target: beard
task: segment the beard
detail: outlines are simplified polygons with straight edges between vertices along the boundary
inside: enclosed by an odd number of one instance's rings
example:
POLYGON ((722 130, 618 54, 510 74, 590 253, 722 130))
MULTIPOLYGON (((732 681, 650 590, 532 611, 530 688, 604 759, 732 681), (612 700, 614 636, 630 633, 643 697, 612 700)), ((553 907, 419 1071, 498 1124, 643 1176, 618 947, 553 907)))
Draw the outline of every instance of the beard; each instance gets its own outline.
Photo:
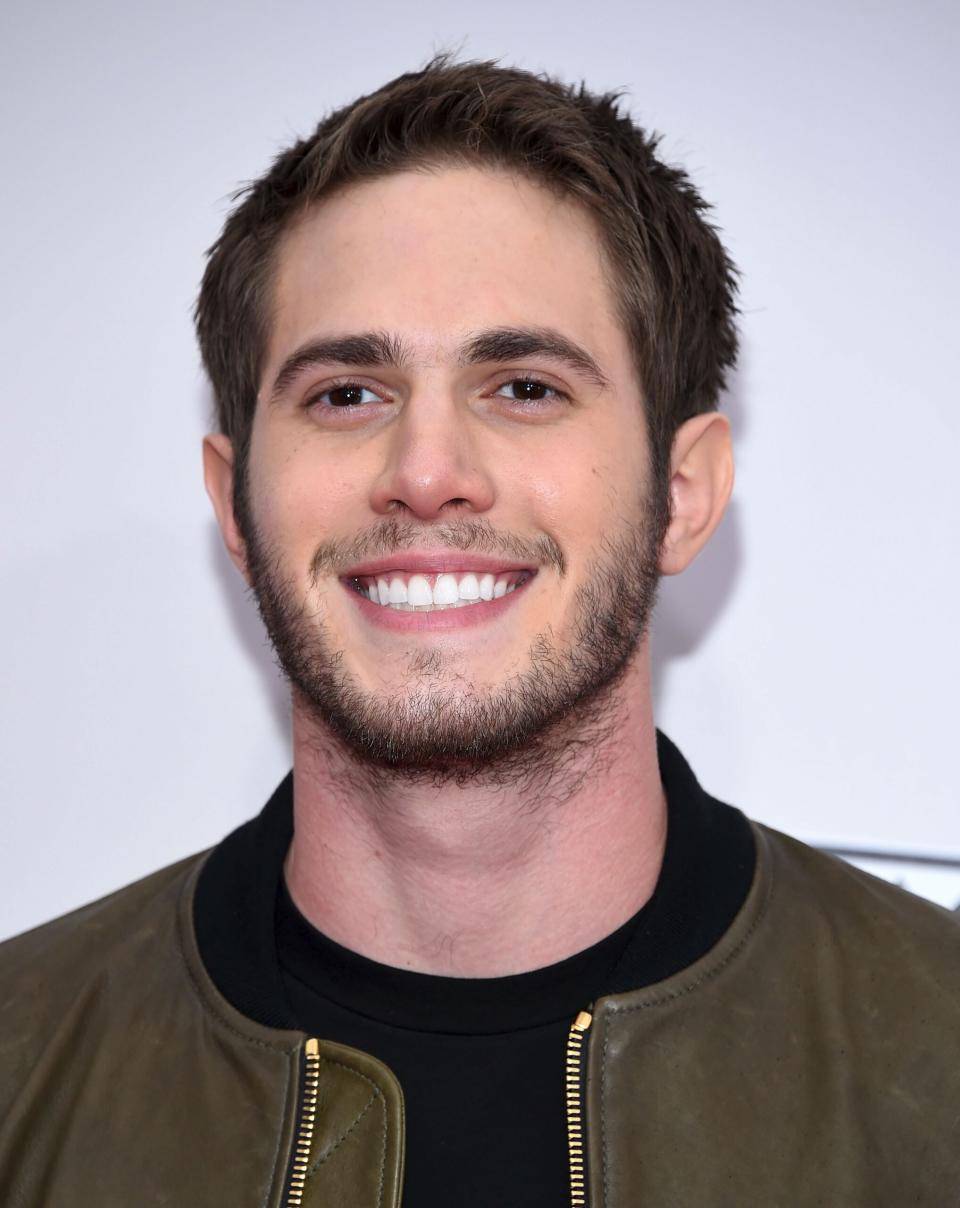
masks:
MULTIPOLYGON (((332 736, 358 770, 432 784, 515 784, 532 778, 551 780, 563 767, 581 766, 578 783, 616 724, 614 692, 647 628, 655 600, 660 547, 669 517, 665 491, 658 492, 663 505, 642 504, 638 521, 604 537, 584 583, 575 592, 568 635, 558 635, 550 625, 532 638, 522 668, 497 686, 479 688, 448 669, 440 651, 410 652, 404 689, 392 694, 364 691, 344 667, 344 650, 338 650, 315 607, 299 595, 276 549, 261 535, 246 507, 240 506, 252 590, 281 668, 322 734, 332 736)), ((317 584, 322 572, 353 564, 369 555, 391 553, 423 544, 427 536, 431 545, 528 559, 531 565, 552 564, 562 578, 566 572, 563 553, 549 537, 531 541, 495 530, 486 520, 461 520, 431 528, 389 519, 350 543, 331 542, 318 547, 311 564, 311 585, 317 584)))

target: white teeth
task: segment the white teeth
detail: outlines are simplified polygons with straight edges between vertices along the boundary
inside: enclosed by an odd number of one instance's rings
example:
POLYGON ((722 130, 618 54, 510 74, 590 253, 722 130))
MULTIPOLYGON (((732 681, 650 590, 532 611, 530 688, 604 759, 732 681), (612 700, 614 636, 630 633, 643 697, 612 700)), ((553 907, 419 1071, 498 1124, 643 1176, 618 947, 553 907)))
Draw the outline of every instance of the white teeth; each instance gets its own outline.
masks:
POLYGON ((461 578, 458 592, 460 600, 475 601, 480 599, 480 589, 478 580, 476 574, 468 573, 461 578))
POLYGON ((373 602, 402 611, 441 609, 470 606, 480 600, 487 601, 498 599, 514 591, 520 583, 510 581, 510 576, 505 574, 496 579, 492 573, 480 575, 468 571, 460 575, 448 572, 436 575, 433 585, 427 575, 415 574, 406 579, 397 574, 389 578, 383 576, 359 591, 373 602))
POLYGON ((459 587, 455 576, 451 574, 438 574, 433 591, 433 605, 447 605, 456 603, 460 597, 459 587))
POLYGON ((432 606, 434 602, 433 592, 426 577, 418 574, 411 577, 407 586, 407 602, 412 606, 419 607, 432 606))

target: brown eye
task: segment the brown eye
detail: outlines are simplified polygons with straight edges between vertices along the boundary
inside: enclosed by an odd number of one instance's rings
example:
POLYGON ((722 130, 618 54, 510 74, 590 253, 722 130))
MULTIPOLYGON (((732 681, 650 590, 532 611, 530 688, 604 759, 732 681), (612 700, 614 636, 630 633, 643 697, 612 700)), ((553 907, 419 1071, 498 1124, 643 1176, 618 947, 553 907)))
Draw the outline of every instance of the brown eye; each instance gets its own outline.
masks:
POLYGON ((353 384, 346 384, 329 389, 319 396, 317 401, 326 399, 332 407, 346 407, 357 406, 372 401, 376 401, 378 396, 372 391, 362 386, 353 384))
POLYGON ((535 380, 525 379, 515 379, 500 386, 496 393, 516 401, 532 402, 546 399, 557 395, 557 391, 543 383, 535 380))

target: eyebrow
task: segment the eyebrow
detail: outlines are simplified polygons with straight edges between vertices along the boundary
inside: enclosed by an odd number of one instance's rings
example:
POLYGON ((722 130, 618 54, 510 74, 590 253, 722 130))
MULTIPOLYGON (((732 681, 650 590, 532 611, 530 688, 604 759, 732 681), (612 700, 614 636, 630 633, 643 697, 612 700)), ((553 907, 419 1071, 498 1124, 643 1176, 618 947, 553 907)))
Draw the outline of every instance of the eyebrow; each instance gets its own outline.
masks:
MULTIPOLYGON (((519 360, 534 356, 543 356, 566 365, 602 390, 611 385, 597 362, 584 348, 553 328, 501 327, 478 333, 470 337, 460 349, 457 361, 463 365, 519 360)), ((271 399, 275 402, 305 369, 323 365, 402 368, 411 358, 401 339, 391 333, 373 331, 312 340, 294 351, 281 365, 271 389, 271 399)))
POLYGON ((503 361, 514 361, 533 356, 543 356, 566 365, 601 389, 609 389, 610 383, 597 362, 585 349, 553 328, 502 327, 477 334, 468 341, 462 350, 461 362, 467 364, 503 361))
POLYGON ((408 358, 401 340, 387 333, 374 331, 313 340, 294 351, 283 363, 274 381, 270 396, 275 402, 303 370, 316 366, 336 364, 357 367, 387 366, 400 368, 408 358))

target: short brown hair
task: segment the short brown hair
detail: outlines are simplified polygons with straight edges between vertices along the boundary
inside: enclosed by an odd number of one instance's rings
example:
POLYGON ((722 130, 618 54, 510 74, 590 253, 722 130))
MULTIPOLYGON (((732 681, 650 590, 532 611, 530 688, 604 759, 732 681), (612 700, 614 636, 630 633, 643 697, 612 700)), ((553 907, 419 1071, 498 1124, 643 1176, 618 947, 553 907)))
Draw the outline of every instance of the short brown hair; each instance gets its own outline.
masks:
POLYGON ((597 222, 645 398, 655 480, 664 485, 672 438, 678 426, 693 415, 715 408, 737 351, 735 316, 736 271, 705 212, 709 208, 684 172, 657 159, 658 137, 637 126, 621 109, 618 93, 597 95, 547 77, 486 62, 455 62, 442 55, 418 72, 405 74, 324 118, 312 135, 283 151, 266 174, 236 195, 237 204, 211 249, 196 308, 196 324, 202 356, 215 393, 218 425, 233 441, 236 460, 235 491, 242 491, 259 379, 268 338, 273 260, 285 229, 306 209, 344 186, 410 168, 448 162, 486 164, 518 172, 585 206, 597 222))

